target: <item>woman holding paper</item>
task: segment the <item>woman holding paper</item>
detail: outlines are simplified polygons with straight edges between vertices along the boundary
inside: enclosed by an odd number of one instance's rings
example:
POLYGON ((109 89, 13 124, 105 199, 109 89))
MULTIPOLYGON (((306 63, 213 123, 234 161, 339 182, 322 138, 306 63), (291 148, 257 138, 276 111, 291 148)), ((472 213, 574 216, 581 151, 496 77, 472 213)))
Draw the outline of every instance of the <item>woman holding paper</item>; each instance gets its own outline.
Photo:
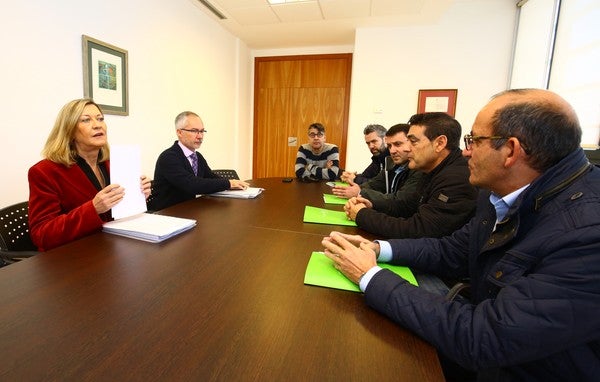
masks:
MULTIPOLYGON (((42 152, 44 159, 30 168, 28 178, 30 191, 29 200, 29 228, 32 240, 40 251, 48 250, 100 230, 103 223, 111 220, 110 209, 122 200, 125 192, 124 188, 116 184, 110 184, 109 150, 106 124, 100 107, 90 99, 77 99, 66 104, 59 113, 42 152)), ((141 180, 141 189, 147 199, 150 194, 151 180, 142 175, 141 180)))

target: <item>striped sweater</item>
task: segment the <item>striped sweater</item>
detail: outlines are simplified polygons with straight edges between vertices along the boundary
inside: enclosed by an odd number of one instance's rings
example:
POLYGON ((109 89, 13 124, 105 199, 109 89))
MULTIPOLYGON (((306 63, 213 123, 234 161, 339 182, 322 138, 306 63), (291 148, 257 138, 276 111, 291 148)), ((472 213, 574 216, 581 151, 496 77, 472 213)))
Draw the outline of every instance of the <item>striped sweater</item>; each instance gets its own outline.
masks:
POLYGON ((298 178, 311 177, 315 179, 319 179, 334 180, 338 178, 339 172, 339 151, 337 145, 326 143, 323 145, 323 149, 320 154, 315 154, 312 152, 310 144, 304 144, 298 149, 295 165, 295 173, 298 178), (329 168, 325 168, 328 161, 332 161, 333 165, 329 168))

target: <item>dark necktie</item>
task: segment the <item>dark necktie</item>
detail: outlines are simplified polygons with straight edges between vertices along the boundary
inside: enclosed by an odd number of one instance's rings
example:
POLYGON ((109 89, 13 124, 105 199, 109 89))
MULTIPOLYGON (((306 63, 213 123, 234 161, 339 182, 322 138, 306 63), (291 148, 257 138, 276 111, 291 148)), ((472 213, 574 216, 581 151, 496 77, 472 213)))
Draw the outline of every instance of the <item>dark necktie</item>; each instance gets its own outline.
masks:
POLYGON ((196 154, 194 151, 189 157, 191 160, 193 170, 195 175, 197 176, 198 174, 198 159, 196 154))

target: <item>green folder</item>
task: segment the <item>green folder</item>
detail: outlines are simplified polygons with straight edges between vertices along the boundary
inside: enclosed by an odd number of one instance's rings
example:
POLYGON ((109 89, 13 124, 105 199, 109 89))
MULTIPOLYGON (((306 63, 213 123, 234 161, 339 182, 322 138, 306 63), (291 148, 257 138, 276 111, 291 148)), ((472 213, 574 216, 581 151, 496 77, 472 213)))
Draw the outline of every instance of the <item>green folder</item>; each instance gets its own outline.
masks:
POLYGON ((336 181, 334 182, 336 186, 346 187, 349 186, 349 183, 344 182, 340 181, 336 181))
POLYGON ((323 194, 324 201, 327 205, 328 204, 345 205, 346 204, 348 200, 347 198, 339 197, 335 195, 331 194, 323 194))
MULTIPOLYGON (((348 279, 339 271, 334 266, 334 262, 321 252, 312 252, 311 256, 309 260, 305 274, 304 284, 328 287, 331 288, 351 291, 360 292, 360 287, 348 279)), ((418 286, 416 279, 408 267, 392 265, 384 263, 377 264, 383 268, 388 269, 395 273, 413 285, 418 286)))
POLYGON ((356 222, 348 219, 343 211, 337 211, 326 209, 309 206, 305 206, 303 221, 307 223, 315 223, 335 225, 352 226, 357 226, 356 222))

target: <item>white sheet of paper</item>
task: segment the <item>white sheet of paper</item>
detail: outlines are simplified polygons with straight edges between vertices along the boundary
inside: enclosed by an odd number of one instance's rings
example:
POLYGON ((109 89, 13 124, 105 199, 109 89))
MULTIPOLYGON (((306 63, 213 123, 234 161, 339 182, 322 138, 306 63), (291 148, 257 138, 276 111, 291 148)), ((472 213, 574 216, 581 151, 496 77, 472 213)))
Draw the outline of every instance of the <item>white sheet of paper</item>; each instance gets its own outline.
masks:
POLYGON ((118 184, 126 189, 124 199, 112 208, 112 215, 114 219, 118 219, 138 214, 147 211, 145 197, 140 187, 141 165, 141 150, 140 146, 134 145, 111 145, 110 150, 110 176, 112 184, 118 184))
POLYGON ((425 112, 448 112, 449 97, 427 97, 425 103, 425 112))

